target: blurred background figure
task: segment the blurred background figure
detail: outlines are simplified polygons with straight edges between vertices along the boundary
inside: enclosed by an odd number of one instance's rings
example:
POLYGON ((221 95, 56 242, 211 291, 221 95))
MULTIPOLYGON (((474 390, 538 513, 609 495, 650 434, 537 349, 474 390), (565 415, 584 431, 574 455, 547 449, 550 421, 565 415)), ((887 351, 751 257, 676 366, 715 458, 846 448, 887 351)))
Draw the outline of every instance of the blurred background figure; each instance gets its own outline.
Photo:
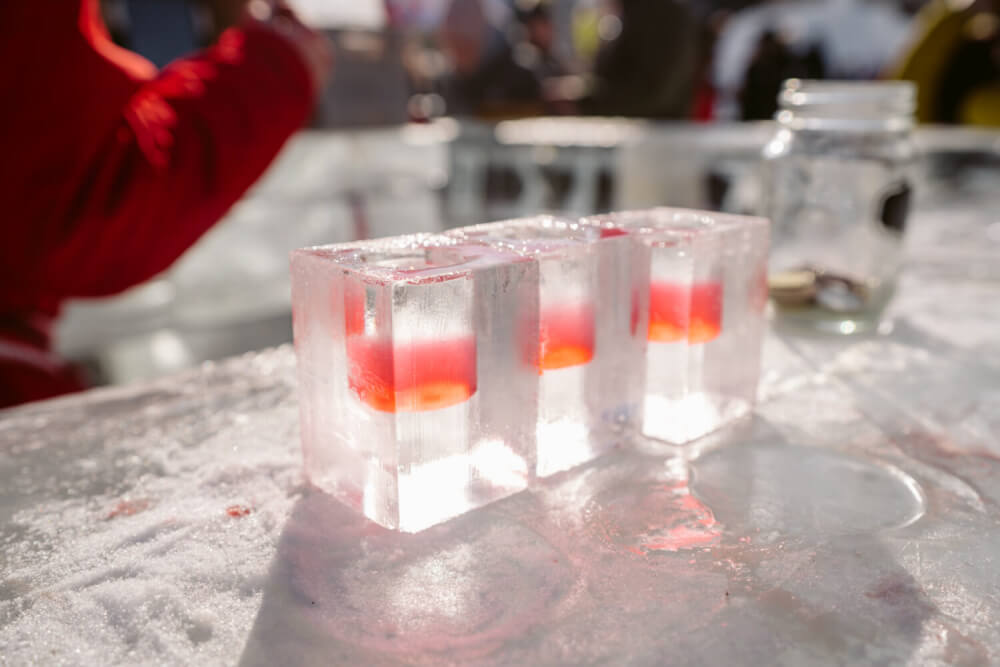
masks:
POLYGON ((517 19, 523 33, 517 44, 517 59, 531 69, 539 79, 543 81, 572 74, 571 68, 557 51, 556 44, 556 27, 553 20, 550 4, 547 0, 515 0, 514 6, 517 19))
POLYGON ((761 35, 747 68, 739 94, 740 116, 742 120, 764 120, 772 118, 777 109, 777 97, 784 81, 790 78, 823 79, 825 72, 825 66, 822 54, 816 45, 811 46, 804 54, 797 54, 778 33, 768 30, 761 35))
POLYGON ((585 80, 579 76, 573 63, 561 50, 558 41, 558 28, 553 16, 552 3, 547 0, 514 0, 516 23, 513 40, 515 60, 534 73, 541 86, 545 113, 555 115, 572 114, 578 112, 578 102, 585 90, 585 80))
MULTIPOLYGON (((50 328, 65 299, 113 295, 161 273, 223 216, 261 174, 289 136, 307 120, 331 64, 327 42, 303 25, 285 5, 254 0, 244 16, 243 2, 229 1, 226 11, 243 16, 240 25, 224 33, 210 49, 174 61, 161 72, 150 61, 111 42, 96 0, 61 0, 57 3, 7 0, 0 5, 0 82, 8 98, 0 113, 4 150, 0 162, 0 206, 6 214, 0 228, 0 407, 61 394, 83 387, 77 374, 50 353, 50 328)), ((170 58, 170 42, 156 42, 157 57, 170 58)), ((181 30, 181 46, 189 36, 181 30)))
MULTIPOLYGON (((698 120, 754 120, 772 117, 780 84, 787 78, 871 79, 889 75, 921 80, 921 119, 947 122, 988 118, 993 97, 988 84, 995 75, 995 1, 989 0, 701 0, 364 0, 339 4, 324 0, 289 0, 336 43, 342 57, 337 80, 324 96, 314 124, 321 127, 357 127, 427 120, 444 115, 493 119, 532 115, 586 114, 698 120), (976 90, 967 112, 955 101, 976 90), (930 96, 947 100, 930 104, 930 96)), ((103 0, 116 40, 160 65, 217 37, 215 26, 226 21, 238 0, 103 0)))
POLYGON ((915 81, 918 85, 918 119, 923 122, 958 123, 993 126, 1000 126, 1000 3, 994 1, 954 2, 932 0, 917 17, 913 40, 892 72, 895 77, 915 81))
POLYGON ((448 114, 496 118, 540 114, 543 109, 541 84, 535 73, 515 60, 514 53, 503 32, 490 20, 480 0, 453 0, 443 20, 438 34, 442 51, 450 64, 450 73, 445 75, 440 85, 448 114))
POLYGON ((730 15, 720 33, 713 60, 714 84, 718 92, 715 117, 724 120, 770 119, 777 107, 777 96, 783 80, 791 77, 853 79, 875 79, 901 52, 910 29, 911 19, 903 2, 891 0, 829 0, 809 2, 794 0, 778 0, 771 2, 752 3, 730 15))
POLYGON ((605 3, 596 25, 601 42, 593 65, 593 89, 581 107, 588 114, 668 119, 687 118, 691 110, 698 67, 700 31, 694 15, 686 3, 672 0, 618 0, 605 3))
POLYGON ((321 32, 334 44, 337 55, 337 74, 324 91, 313 123, 313 127, 366 127, 399 124, 407 121, 408 82, 402 54, 403 42, 400 32, 390 19, 390 8, 384 0, 356 0, 336 2, 329 0, 288 0, 309 25, 321 32))

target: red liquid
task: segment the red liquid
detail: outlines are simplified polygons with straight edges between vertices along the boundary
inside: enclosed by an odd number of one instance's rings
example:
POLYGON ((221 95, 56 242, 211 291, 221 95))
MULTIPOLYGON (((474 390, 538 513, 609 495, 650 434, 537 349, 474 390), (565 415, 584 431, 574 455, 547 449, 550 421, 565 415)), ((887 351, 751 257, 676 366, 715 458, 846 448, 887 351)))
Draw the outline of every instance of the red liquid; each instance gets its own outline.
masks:
POLYGON ((590 306, 577 305, 551 308, 541 313, 539 362, 540 372, 579 365, 587 363, 593 358, 594 346, 594 315, 590 306))
POLYGON ((691 286, 673 283, 653 283, 650 287, 650 313, 648 333, 648 340, 655 342, 674 342, 686 340, 690 343, 702 343, 710 341, 717 337, 721 330, 722 308, 722 286, 718 283, 697 283, 691 286))
POLYGON ((349 364, 348 385, 360 400, 376 410, 384 412, 413 412, 440 409, 461 403, 469 399, 477 390, 476 343, 472 337, 447 341, 432 341, 396 346, 384 341, 374 341, 358 336, 350 336, 347 342, 349 364))
POLYGON ((123 499, 117 504, 105 518, 109 520, 121 516, 132 516, 149 508, 152 504, 149 499, 141 499, 133 500, 123 499))

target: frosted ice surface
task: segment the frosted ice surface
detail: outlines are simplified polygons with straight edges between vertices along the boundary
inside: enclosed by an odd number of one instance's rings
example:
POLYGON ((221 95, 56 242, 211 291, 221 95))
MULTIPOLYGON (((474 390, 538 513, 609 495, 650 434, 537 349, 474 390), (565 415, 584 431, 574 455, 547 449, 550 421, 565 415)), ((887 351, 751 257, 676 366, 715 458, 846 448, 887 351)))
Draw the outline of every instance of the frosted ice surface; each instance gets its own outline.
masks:
POLYGON ((258 607, 268 566, 287 514, 302 492, 292 351, 285 349, 247 356, 143 387, 104 390, 17 411, 0 422, 0 664, 135 664, 139 663, 216 664, 232 662, 258 607))
MULTIPOLYGON (((1000 474, 998 404, 1000 341, 985 302, 998 285, 943 259, 906 269, 892 331, 872 337, 844 339, 766 338, 760 399, 754 415, 676 452, 677 457, 618 452, 519 494, 414 535, 385 530, 302 483, 293 351, 286 346, 145 384, 106 390, 0 413, 0 664, 488 664, 995 664, 1000 662, 1000 525, 1000 474), (933 305, 919 295, 932 288, 946 295, 957 327, 974 327, 977 336, 941 337, 933 305)), ((1000 207, 995 200, 974 203, 991 220, 1000 207)))
MULTIPOLYGON (((542 486, 413 535, 384 530, 300 481, 293 353, 287 348, 256 354, 148 385, 103 391, 16 411, 1 419, 0 650, 10 664, 299 664, 469 661, 486 664, 549 664, 611 661, 703 663, 808 662, 979 664, 1000 659, 996 568, 988 567, 1000 545, 994 518, 1000 460, 972 450, 957 458, 947 438, 888 405, 873 421, 860 413, 846 380, 803 360, 802 352, 777 341, 767 351, 777 373, 754 421, 735 424, 685 452, 691 467, 656 456, 620 452, 542 486)), ((886 391, 899 379, 876 371, 863 380, 886 391)), ((905 368, 917 358, 912 350, 894 357, 905 368)), ((883 353, 900 343, 883 341, 883 353)))

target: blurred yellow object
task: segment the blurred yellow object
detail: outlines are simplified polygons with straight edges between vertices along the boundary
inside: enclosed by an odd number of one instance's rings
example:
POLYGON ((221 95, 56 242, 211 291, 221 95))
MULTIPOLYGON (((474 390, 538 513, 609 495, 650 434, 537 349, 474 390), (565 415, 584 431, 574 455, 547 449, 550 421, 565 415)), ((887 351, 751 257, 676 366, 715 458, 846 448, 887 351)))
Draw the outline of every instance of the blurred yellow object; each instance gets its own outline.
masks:
POLYGON ((914 22, 916 26, 916 37, 900 63, 889 72, 891 78, 915 81, 917 85, 917 104, 916 119, 921 122, 935 121, 934 112, 940 80, 952 53, 962 38, 965 19, 962 11, 956 11, 953 3, 942 0, 931 0, 918 15, 914 22))
POLYGON ((961 106, 961 119, 963 123, 974 125, 993 126, 1000 127, 1000 83, 992 85, 980 87, 968 95, 961 106))
POLYGON ((580 58, 588 62, 594 59, 600 47, 601 41, 598 29, 598 25, 600 17, 597 8, 585 7, 576 10, 573 14, 571 32, 574 49, 580 58))
MULTIPOLYGON (((921 11, 915 20, 915 37, 899 62, 887 72, 888 78, 911 80, 918 86, 916 118, 921 122, 939 122, 950 119, 938 117, 939 103, 950 65, 957 52, 966 42, 992 39, 1000 23, 1000 19, 980 3, 957 0, 932 0, 921 11)), ((996 84, 974 87, 957 105, 960 111, 956 120, 966 123, 984 125, 1000 125, 1000 100, 996 84)))

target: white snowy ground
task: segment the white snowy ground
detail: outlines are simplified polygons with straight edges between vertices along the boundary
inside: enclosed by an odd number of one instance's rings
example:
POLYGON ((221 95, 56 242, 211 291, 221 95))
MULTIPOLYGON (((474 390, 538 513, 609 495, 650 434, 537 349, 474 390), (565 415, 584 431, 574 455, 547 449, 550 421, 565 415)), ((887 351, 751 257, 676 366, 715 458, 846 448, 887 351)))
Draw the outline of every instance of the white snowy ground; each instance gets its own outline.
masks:
POLYGON ((232 663, 240 653, 261 602, 262 585, 286 516, 301 492, 300 458, 290 349, 250 356, 185 374, 140 389, 124 388, 92 392, 85 400, 71 399, 18 411, 0 421, 0 664, 187 664, 232 663), (227 369, 248 364, 235 383, 227 369))

